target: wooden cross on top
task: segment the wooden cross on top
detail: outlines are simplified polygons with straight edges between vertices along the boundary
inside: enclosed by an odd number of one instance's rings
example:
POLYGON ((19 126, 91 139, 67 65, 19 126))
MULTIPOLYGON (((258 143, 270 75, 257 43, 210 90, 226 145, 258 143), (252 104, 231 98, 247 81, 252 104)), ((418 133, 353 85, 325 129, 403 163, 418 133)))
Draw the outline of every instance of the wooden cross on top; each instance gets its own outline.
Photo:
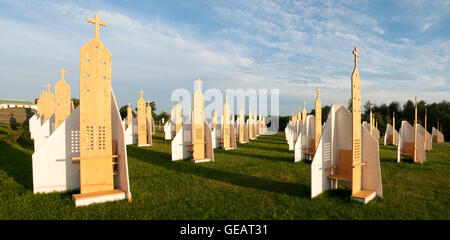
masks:
POLYGON ((88 18, 88 22, 93 23, 94 23, 95 29, 94 37, 95 39, 99 39, 99 27, 100 25, 105 26, 106 26, 106 22, 100 21, 100 18, 98 14, 95 14, 95 19, 88 18))
POLYGON ((357 65, 357 58, 359 57, 359 53, 357 52, 357 48, 355 45, 355 48, 353 52, 353 53, 355 56, 355 68, 357 65))
POLYGON ((201 86, 200 88, 201 81, 199 77, 194 81, 197 83, 197 90, 200 91, 201 91, 201 86))
POLYGON ((64 80, 64 74, 65 74, 69 73, 63 69, 65 68, 62 68, 62 69, 57 72, 60 72, 61 74, 61 80, 64 80))
POLYGON ((47 91, 50 91, 50 88, 52 85, 48 83, 47 85, 46 83, 47 91))
POLYGON ((138 92, 140 93, 140 97, 143 98, 143 91, 141 90, 138 92))
POLYGON ((303 108, 305 108, 305 106, 306 102, 304 100, 303 104, 303 108))

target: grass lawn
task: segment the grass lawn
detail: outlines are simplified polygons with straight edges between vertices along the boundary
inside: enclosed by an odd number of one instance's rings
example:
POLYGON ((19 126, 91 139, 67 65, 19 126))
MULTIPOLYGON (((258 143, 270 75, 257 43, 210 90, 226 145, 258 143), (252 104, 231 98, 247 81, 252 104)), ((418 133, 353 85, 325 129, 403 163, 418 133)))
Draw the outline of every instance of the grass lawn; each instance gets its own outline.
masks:
POLYGON ((310 162, 305 161, 294 163, 294 152, 289 150, 283 133, 271 136, 262 136, 248 144, 238 144, 238 149, 226 151, 215 148, 215 162, 195 164, 189 161, 171 162, 171 150, 170 141, 165 141, 161 130, 153 136, 154 146, 139 148, 133 145, 127 146, 130 181, 133 202, 122 201, 99 204, 76 208, 71 198, 72 192, 33 195, 32 186, 32 146, 21 146, 10 141, 7 136, 10 127, 2 125, 0 129, 0 219, 444 219, 449 220, 450 174, 450 143, 433 144, 433 150, 427 153, 427 161, 423 164, 415 164, 408 162, 396 163, 397 147, 380 145, 381 168, 384 198, 377 198, 365 205, 350 200, 350 191, 340 189, 327 192, 310 200, 310 162))

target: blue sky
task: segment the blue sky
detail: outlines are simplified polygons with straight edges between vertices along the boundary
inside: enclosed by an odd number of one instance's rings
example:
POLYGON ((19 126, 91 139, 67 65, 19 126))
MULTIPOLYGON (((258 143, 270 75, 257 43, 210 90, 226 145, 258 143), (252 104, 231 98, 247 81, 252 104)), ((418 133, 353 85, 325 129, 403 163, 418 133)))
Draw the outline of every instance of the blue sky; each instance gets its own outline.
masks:
POLYGON ((198 75, 203 81, 203 88, 218 88, 224 92, 228 88, 280 89, 280 114, 289 115, 305 101, 308 111, 314 106, 315 88, 320 85, 322 104, 346 104, 350 96, 350 78, 353 67, 353 47, 358 46, 360 56, 358 65, 362 83, 362 100, 380 104, 397 100, 403 103, 416 95, 427 102, 439 102, 450 97, 450 1, 399 1, 221 1, 16 1, 0 0, 0 98, 35 99, 48 82, 54 85, 59 79, 58 70, 63 67, 67 70, 66 81, 72 86, 72 96, 79 97, 79 48, 93 37, 93 26, 86 21, 96 13, 109 25, 100 29, 100 37, 112 54, 112 85, 120 107, 130 101, 134 107, 142 88, 145 98, 156 102, 158 111, 169 111, 173 103, 169 97, 175 88, 186 88, 192 90, 194 80, 198 75))

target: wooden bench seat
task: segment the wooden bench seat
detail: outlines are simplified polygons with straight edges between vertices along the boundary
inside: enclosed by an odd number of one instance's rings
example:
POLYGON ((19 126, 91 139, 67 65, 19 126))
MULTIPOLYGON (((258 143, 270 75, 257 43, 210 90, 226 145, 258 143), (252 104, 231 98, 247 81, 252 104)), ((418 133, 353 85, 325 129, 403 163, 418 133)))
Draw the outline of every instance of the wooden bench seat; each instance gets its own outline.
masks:
POLYGON ((337 180, 339 180, 351 182, 352 180, 351 176, 347 175, 339 174, 333 174, 335 175, 331 175, 327 176, 328 179, 337 180))
POLYGON ((310 142, 309 147, 303 149, 305 155, 314 155, 316 151, 315 146, 315 139, 311 139, 310 142))
POLYGON ((328 176, 326 177, 329 179, 334 180, 338 180, 350 182, 352 181, 352 150, 349 150, 339 149, 339 157, 337 166, 333 166, 325 170, 335 170, 335 173, 328 176))

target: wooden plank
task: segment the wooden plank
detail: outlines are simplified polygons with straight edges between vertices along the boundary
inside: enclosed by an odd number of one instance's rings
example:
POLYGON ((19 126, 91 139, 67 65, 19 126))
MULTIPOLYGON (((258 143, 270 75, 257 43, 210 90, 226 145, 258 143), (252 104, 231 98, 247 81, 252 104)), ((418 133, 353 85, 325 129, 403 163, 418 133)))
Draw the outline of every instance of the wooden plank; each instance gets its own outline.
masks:
POLYGON ((106 191, 114 189, 113 173, 111 168, 112 156, 111 113, 111 55, 109 51, 106 47, 100 40, 98 36, 98 28, 101 23, 97 14, 95 20, 91 20, 95 25, 96 32, 95 37, 80 49, 80 160, 80 186, 81 194, 106 191), (89 158, 96 158, 94 161, 89 158))
POLYGON ((142 90, 138 93, 140 93, 140 97, 137 103, 137 110, 138 140, 138 146, 148 145, 147 130, 147 122, 146 117, 147 119, 146 110, 146 102, 143 97, 143 92, 142 90))
POLYGON ((55 111, 55 130, 60 125, 61 125, 64 120, 70 115, 71 111, 70 88, 69 84, 64 80, 64 74, 68 73, 66 72, 63 67, 59 72, 61 73, 61 79, 55 85, 55 107, 54 105, 55 111))
POLYGON ((101 196, 106 196, 113 195, 122 194, 126 193, 122 190, 118 189, 113 189, 115 190, 110 190, 97 192, 81 194, 74 194, 73 197, 76 200, 82 200, 91 198, 95 198, 101 196))
MULTIPOLYGON (((357 51, 357 47, 356 46, 353 52, 354 56, 354 69, 351 77, 351 81, 352 109, 352 164, 353 166, 358 165, 361 161, 361 100, 360 79, 359 72, 357 66, 359 54, 357 51)), ((352 194, 361 191, 361 167, 355 168, 350 168, 352 179, 352 194)), ((339 162, 342 161, 340 157, 339 162)), ((339 171, 339 165, 338 167, 338 173, 339 171)))
POLYGON ((193 112, 192 116, 193 118, 192 124, 193 150, 194 148, 193 157, 194 160, 203 159, 205 158, 205 146, 204 113, 204 97, 201 91, 201 81, 198 77, 196 81, 198 86, 193 98, 193 112))

